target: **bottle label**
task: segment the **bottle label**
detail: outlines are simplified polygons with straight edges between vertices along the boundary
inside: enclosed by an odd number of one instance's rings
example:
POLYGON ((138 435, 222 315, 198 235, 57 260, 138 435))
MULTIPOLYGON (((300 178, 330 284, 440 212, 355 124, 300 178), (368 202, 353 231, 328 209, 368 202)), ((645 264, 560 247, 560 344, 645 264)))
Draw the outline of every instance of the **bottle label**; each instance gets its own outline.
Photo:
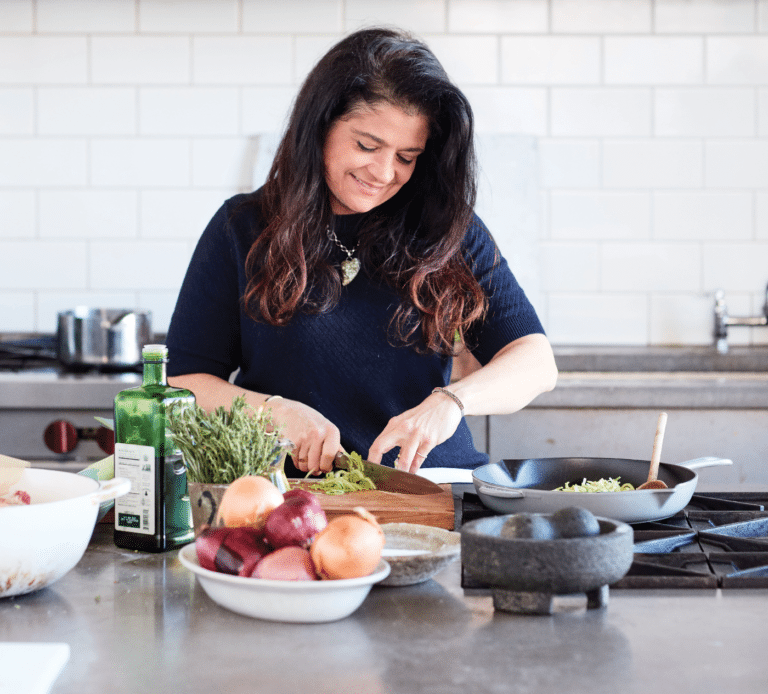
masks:
POLYGON ((114 452, 115 476, 127 478, 131 481, 131 487, 129 492, 115 500, 115 529, 130 532, 153 535, 156 527, 155 508, 155 479, 156 453, 154 447, 134 444, 116 443, 114 452))

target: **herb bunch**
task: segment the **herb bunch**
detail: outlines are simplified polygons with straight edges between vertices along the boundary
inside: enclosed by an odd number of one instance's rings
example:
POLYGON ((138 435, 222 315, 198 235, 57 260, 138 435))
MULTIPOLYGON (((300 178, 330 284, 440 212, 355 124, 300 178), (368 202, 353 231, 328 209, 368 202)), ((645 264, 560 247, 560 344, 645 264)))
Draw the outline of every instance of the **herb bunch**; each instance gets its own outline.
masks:
POLYGON ((246 403, 244 396, 238 396, 233 400, 230 410, 220 406, 210 413, 196 405, 174 408, 168 413, 169 436, 181 451, 189 482, 220 484, 229 484, 239 477, 265 474, 284 452, 268 411, 259 410, 246 403))
POLYGON ((311 485, 310 490, 323 492, 328 495, 339 495, 349 492, 377 489, 374 483, 363 471, 363 464, 361 455, 353 451, 348 455, 350 470, 339 469, 327 472, 324 478, 311 485))

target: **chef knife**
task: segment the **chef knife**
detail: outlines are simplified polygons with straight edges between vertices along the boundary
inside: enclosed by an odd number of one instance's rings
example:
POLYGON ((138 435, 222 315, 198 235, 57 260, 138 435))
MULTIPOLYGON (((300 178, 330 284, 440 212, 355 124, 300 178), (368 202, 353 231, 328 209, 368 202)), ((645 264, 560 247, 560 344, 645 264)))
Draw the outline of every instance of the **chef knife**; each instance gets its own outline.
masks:
MULTIPOLYGON (((433 482, 415 474, 399 470, 383 465, 372 463, 366 460, 362 460, 362 471, 373 481, 377 490, 382 491, 419 495, 443 493, 443 489, 433 482)), ((355 463, 351 463, 349 455, 339 451, 334 462, 336 467, 341 469, 350 470, 355 463)))

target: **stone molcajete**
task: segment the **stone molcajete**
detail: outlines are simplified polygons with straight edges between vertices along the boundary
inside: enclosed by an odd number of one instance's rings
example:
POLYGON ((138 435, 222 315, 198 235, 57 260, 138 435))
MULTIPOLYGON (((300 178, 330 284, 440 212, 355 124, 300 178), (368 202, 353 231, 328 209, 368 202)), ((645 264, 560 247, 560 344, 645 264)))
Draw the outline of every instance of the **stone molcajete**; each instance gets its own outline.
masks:
POLYGON ((475 579, 491 587, 495 609, 517 613, 548 614, 554 612, 556 595, 586 594, 588 608, 604 607, 608 600, 608 586, 622 578, 631 567, 633 556, 633 532, 631 527, 624 523, 594 516, 584 509, 568 508, 553 514, 519 514, 488 517, 466 523, 461 529, 461 552, 464 569, 475 579))

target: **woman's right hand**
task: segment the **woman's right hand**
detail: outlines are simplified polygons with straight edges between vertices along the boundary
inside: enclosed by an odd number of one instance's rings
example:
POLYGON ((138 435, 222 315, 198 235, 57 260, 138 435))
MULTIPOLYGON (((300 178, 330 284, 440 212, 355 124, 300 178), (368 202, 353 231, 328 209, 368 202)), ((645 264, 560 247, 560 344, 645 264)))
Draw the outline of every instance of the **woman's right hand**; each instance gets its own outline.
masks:
POLYGON ((267 395, 246 390, 216 376, 204 373, 198 373, 168 378, 169 384, 191 390, 195 394, 197 405, 208 411, 212 411, 216 408, 222 406, 228 409, 235 397, 245 396, 247 402, 255 408, 271 409, 275 425, 280 428, 281 436, 290 440, 295 445, 291 454, 297 468, 305 472, 314 471, 318 473, 330 471, 333 466, 334 458, 341 449, 339 429, 316 410, 298 401, 276 397, 265 403, 267 395))
POLYGON ((292 456, 294 465, 301 471, 317 473, 328 472, 333 468, 334 458, 341 449, 339 429, 316 410, 298 401, 287 399, 280 397, 264 403, 263 408, 272 410, 271 415, 283 438, 289 439, 293 444, 292 456))

